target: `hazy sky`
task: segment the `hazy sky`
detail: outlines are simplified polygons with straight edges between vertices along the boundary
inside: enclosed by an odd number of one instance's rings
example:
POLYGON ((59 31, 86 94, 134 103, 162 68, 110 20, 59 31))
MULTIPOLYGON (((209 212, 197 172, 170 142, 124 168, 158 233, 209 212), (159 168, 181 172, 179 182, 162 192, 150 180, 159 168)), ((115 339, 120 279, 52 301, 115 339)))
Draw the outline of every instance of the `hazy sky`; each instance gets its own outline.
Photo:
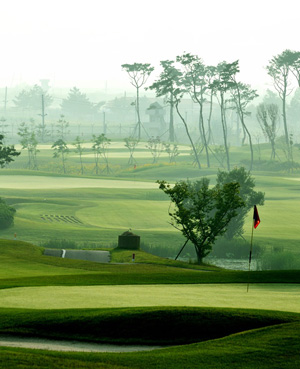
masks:
MULTIPOLYGON (((239 58, 241 68, 240 79, 254 87, 266 88, 270 81, 264 68, 271 58, 286 49, 300 50, 300 0, 252 0, 247 2, 242 0, 181 0, 154 0, 150 1, 138 0, 87 0, 83 1, 73 0, 1 0, 0 25, 1 59, 0 87, 11 87, 21 82, 29 84, 39 83, 40 79, 47 78, 51 80, 50 84, 54 87, 62 86, 83 88, 92 87, 104 90, 106 83, 109 90, 115 88, 130 89, 127 74, 120 69, 122 63, 148 62, 158 67, 160 60, 172 59, 186 51, 199 55, 206 64, 216 64, 224 60, 231 62, 239 58)), ((159 74, 158 68, 152 77, 159 74)))

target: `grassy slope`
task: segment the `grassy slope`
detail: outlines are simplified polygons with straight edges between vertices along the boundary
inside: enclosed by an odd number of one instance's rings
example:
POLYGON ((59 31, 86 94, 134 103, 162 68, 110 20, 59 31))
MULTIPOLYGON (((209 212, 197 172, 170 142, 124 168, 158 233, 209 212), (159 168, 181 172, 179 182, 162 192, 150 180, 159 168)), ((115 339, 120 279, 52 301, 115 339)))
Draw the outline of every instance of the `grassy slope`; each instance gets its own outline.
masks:
POLYGON ((273 368, 294 369, 300 366, 299 352, 300 346, 300 323, 283 324, 242 333, 215 340, 149 352, 121 354, 102 354, 62 353, 37 350, 6 348, 0 348, 1 358, 0 368, 26 368, 76 368, 127 369, 131 368, 148 369, 196 369, 200 368, 209 369, 230 369, 234 368, 253 369, 268 369, 273 368))
MULTIPOLYGON (((221 283, 247 283, 249 273, 245 272, 220 270, 213 267, 199 267, 171 260, 158 258, 140 251, 136 252, 136 260, 141 263, 130 263, 132 252, 116 250, 113 253, 113 260, 126 263, 120 264, 103 264, 51 257, 42 255, 42 248, 24 242, 16 241, 0 240, 0 261, 3 266, 0 270, 0 288, 31 286, 66 285, 64 286, 101 285, 150 284, 172 284, 221 283)), ((280 272, 272 271, 251 272, 250 283, 300 283, 300 271, 284 271, 280 272)))
MULTIPOLYGON (((234 367, 235 362, 242 360, 245 368, 256 368, 258 359, 262 368, 267 368, 272 358, 280 367, 292 368, 291 363, 296 364, 299 357, 295 355, 299 349, 298 325, 296 321, 299 315, 289 313, 219 309, 175 308, 83 310, 45 311, 30 311, 22 309, 0 309, 0 332, 31 334, 64 338, 73 338, 114 342, 123 340, 128 341, 128 332, 133 342, 157 342, 166 343, 178 336, 178 343, 190 342, 192 332, 192 342, 213 338, 247 329, 256 328, 272 324, 285 324, 277 326, 217 340, 161 350, 150 353, 122 354, 105 354, 53 353, 20 349, 1 348, 1 367, 6 368, 30 367, 49 368, 63 367, 78 368, 122 368, 198 368, 201 361, 204 368, 224 368, 224 359, 229 367, 234 367), (287 353, 287 359, 282 353, 287 353)), ((160 259, 160 266, 157 258, 149 257, 154 264, 139 264, 107 265, 41 256, 42 249, 26 243, 9 241, 2 241, 0 261, 3 266, 10 266, 12 275, 14 268, 22 272, 23 277, 0 280, 2 287, 17 285, 77 285, 135 283, 208 283, 218 280, 222 282, 236 282, 246 280, 246 273, 220 271, 210 272, 170 267, 163 264, 168 260, 160 259), (70 275, 65 274, 66 269, 72 271, 70 275)), ((300 282, 300 273, 295 272, 265 273, 253 273, 259 281, 281 281, 300 282)), ((126 261, 132 252, 115 250, 115 260, 126 261)), ((149 262, 145 254, 141 252, 137 256, 149 262)), ((7 276, 3 271, 2 278, 7 276)))

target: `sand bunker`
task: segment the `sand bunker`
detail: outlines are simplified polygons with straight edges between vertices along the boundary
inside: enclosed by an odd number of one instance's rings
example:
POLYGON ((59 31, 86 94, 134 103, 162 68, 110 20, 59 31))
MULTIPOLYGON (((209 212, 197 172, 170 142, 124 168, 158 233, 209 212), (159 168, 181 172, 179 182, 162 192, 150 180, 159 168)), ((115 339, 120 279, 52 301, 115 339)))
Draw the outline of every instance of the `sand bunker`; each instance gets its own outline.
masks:
POLYGON ((90 352, 113 352, 117 353, 124 352, 148 351, 160 348, 162 347, 160 346, 128 345, 116 345, 106 344, 88 343, 76 341, 54 340, 50 339, 21 337, 5 335, 1 335, 0 338, 0 346, 25 348, 58 351, 67 351, 90 352))

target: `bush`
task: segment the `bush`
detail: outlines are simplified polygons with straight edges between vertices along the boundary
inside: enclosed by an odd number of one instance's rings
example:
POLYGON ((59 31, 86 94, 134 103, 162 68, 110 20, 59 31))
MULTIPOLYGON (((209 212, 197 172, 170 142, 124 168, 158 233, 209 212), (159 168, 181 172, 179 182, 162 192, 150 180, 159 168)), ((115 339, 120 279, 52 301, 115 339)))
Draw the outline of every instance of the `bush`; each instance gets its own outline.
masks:
MULTIPOLYGON (((250 247, 250 243, 242 239, 235 239, 229 240, 224 237, 219 238, 213 246, 212 251, 210 257, 222 258, 241 259, 245 259, 249 257, 250 247)), ((261 247, 257 245, 253 245, 253 249, 252 256, 257 258, 263 251, 261 247)))
POLYGON ((259 260, 260 262, 260 266, 261 270, 285 270, 300 269, 300 258, 296 258, 295 255, 289 252, 285 252, 280 250, 281 251, 274 251, 266 253, 265 252, 259 260))
POLYGON ((6 203, 3 199, 0 198, 0 229, 5 229, 11 227, 14 223, 14 217, 16 210, 8 205, 6 203))

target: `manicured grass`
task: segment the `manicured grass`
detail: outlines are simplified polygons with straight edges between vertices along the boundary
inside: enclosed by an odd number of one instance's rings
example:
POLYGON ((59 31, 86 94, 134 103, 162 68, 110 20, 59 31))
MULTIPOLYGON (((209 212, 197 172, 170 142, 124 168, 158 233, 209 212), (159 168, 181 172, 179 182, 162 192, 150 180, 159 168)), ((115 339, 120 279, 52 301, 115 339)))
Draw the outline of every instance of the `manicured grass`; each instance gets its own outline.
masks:
POLYGON ((0 289, 0 307, 12 308, 11 307, 34 309, 51 309, 94 308, 132 307, 162 306, 191 306, 200 307, 211 306, 227 308, 246 308, 250 306, 256 309, 276 310, 300 313, 300 284, 251 284, 247 294, 247 284, 162 284, 154 284, 94 286, 49 286, 0 289))
MULTIPOLYGON (((117 243, 118 235, 130 228, 136 233, 140 235, 143 242, 157 246, 171 245, 174 249, 174 256, 184 242, 180 233, 169 224, 170 220, 168 213, 169 201, 159 189, 137 189, 125 188, 130 182, 124 181, 124 188, 99 188, 31 189, 16 189, 2 188, 2 195, 11 204, 16 207, 17 211, 14 228, 1 231, 0 237, 12 239, 15 232, 20 240, 31 241, 36 243, 54 238, 75 240, 80 243, 88 244, 101 243, 105 248, 117 243), (77 225, 60 222, 50 223, 40 218, 43 214, 54 215, 73 216, 83 223, 77 225)), ((300 182, 295 179, 295 175, 290 177, 286 174, 278 175, 254 173, 257 189, 266 192, 266 201, 264 206, 259 207, 261 224, 254 232, 254 243, 267 248, 280 247, 299 256, 300 250, 298 246, 300 239, 297 222, 300 205, 300 182)), ((181 172, 182 167, 158 167, 149 171, 150 178, 144 176, 143 171, 136 172, 135 176, 137 183, 143 179, 152 180, 145 185, 156 186, 155 179, 167 179, 164 175, 173 172, 172 177, 177 172, 181 178, 186 174, 181 172)), ((100 180, 85 178, 50 177, 48 183, 52 180, 54 184, 64 181, 67 187, 89 185, 100 180)), ((245 238, 250 240, 252 214, 250 212, 245 224, 245 238)), ((47 177, 42 176, 34 178, 41 181, 31 185, 35 187, 43 187, 47 181, 47 177)), ((215 170, 205 171, 213 181, 215 177, 215 170)), ((14 181, 14 175, 10 179, 6 175, 10 172, 6 169, 5 176, 0 176, 8 181, 14 181)), ((26 172, 14 171, 16 176, 26 172)))

